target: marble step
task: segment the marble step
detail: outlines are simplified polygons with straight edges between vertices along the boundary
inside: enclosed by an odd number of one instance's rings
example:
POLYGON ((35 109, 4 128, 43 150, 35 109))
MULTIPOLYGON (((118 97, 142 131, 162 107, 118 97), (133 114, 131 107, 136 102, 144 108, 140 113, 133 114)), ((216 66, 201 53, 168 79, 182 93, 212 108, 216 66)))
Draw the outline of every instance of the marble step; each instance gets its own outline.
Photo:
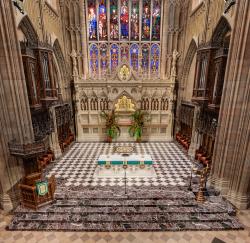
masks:
POLYGON ((9 225, 8 230, 33 230, 37 231, 42 230, 42 231, 46 230, 50 231, 52 230, 57 231, 97 231, 101 232, 118 231, 122 232, 123 231, 166 231, 201 230, 233 230, 243 229, 242 225, 234 218, 230 221, 214 222, 206 222, 208 221, 200 222, 175 222, 153 223, 143 222, 129 223, 113 222, 91 223, 85 223, 63 222, 51 222, 47 223, 43 222, 34 222, 30 223, 26 222, 13 222, 9 225))
MULTIPOLYGON (((107 213, 111 214, 126 213, 144 213, 142 214, 149 213, 174 213, 172 214, 179 213, 179 214, 186 213, 192 213, 196 214, 203 213, 211 214, 216 213, 227 213, 232 216, 235 215, 235 211, 231 212, 226 208, 216 207, 218 206, 212 207, 214 206, 205 207, 201 205, 192 207, 188 206, 144 206, 140 205, 138 206, 119 207, 109 206, 105 207, 91 206, 73 206, 75 207, 46 206, 37 210, 36 213, 39 214, 44 214, 48 213, 53 214, 57 214, 70 212, 71 214, 88 213, 107 213)), ((16 209, 15 213, 30 213, 35 212, 31 209, 25 208, 24 207, 20 207, 16 209)))
POLYGON ((92 200, 94 199, 88 200, 85 199, 81 200, 56 200, 56 202, 52 205, 55 206, 63 207, 80 206, 100 206, 104 207, 111 206, 118 206, 116 207, 123 206, 156 206, 160 205, 165 206, 195 206, 199 205, 193 200, 189 200, 185 199, 181 200, 158 199, 135 199, 137 200, 129 199, 116 200, 112 199, 102 199, 92 200))
POLYGON ((176 213, 174 214, 157 213, 145 214, 140 213, 120 214, 114 214, 102 213, 104 214, 99 213, 77 214, 73 215, 69 213, 59 214, 41 214, 32 213, 28 214, 23 214, 17 215, 17 221, 31 221, 35 222, 36 221, 49 223, 52 222, 72 222, 76 223, 99 222, 145 222, 152 223, 156 222, 160 223, 169 222, 179 222, 177 221, 183 222, 190 221, 194 222, 199 221, 203 222, 204 221, 210 222, 227 221, 231 221, 232 217, 225 213, 205 214, 176 213))
POLYGON ((178 191, 160 192, 152 192, 151 190, 141 193, 135 192, 137 193, 129 193, 126 195, 123 193, 99 191, 100 192, 71 192, 63 194, 61 193, 55 193, 55 198, 58 199, 110 199, 127 199, 128 197, 131 199, 175 199, 173 200, 182 199, 194 199, 195 197, 193 193, 193 192, 178 191))

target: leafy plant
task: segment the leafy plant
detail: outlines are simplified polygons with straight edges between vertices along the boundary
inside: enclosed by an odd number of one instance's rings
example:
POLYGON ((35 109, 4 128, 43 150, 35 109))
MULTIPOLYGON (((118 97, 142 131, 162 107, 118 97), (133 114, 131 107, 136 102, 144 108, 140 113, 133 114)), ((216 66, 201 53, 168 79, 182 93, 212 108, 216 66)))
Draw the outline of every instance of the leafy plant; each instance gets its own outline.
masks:
POLYGON ((132 123, 130 127, 129 128, 129 133, 133 138, 134 136, 137 141, 140 141, 142 136, 143 128, 145 124, 145 122, 149 120, 148 113, 140 110, 141 109, 138 109, 131 115, 132 119, 132 123))
POLYGON ((114 110, 112 110, 108 112, 102 111, 101 115, 106 121, 106 130, 108 138, 108 139, 112 139, 116 138, 120 135, 120 131, 121 132, 117 122, 117 115, 114 110))

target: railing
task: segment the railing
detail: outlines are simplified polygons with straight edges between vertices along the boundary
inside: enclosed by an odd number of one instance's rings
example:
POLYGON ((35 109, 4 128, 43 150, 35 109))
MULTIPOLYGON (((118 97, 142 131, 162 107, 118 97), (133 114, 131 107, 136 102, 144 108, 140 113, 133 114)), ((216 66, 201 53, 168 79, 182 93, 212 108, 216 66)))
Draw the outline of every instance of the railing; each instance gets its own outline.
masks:
POLYGON ((27 158, 30 157, 34 157, 38 155, 46 152, 49 148, 49 140, 48 136, 43 139, 39 141, 35 141, 34 143, 30 143, 20 144, 14 141, 8 142, 10 154, 17 157, 27 158))

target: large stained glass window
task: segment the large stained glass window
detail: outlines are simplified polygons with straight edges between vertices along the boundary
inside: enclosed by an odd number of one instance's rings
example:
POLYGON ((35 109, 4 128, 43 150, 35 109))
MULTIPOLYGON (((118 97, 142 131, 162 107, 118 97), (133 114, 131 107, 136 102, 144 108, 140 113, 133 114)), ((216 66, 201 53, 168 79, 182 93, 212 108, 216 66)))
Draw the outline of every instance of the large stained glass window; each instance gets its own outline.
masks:
POLYGON ((143 0, 142 13, 142 40, 150 40, 150 35, 151 19, 151 1, 149 0, 143 0))
POLYGON ((107 17, 106 4, 106 0, 99 0, 99 19, 98 23, 99 37, 100 40, 106 40, 107 38, 107 17))
POLYGON ((128 0, 121 0, 121 5, 120 20, 120 24, 121 30, 120 28, 121 34, 121 39, 128 39, 129 37, 129 11, 128 0))
POLYGON ((97 23, 96 6, 96 2, 93 0, 88 0, 88 19, 89 39, 92 40, 97 40, 97 23))
POLYGON ((119 38, 119 33, 118 16, 118 0, 111 0, 110 3, 110 39, 113 40, 118 40, 119 38))
POLYGON ((161 12, 160 14, 161 6, 161 1, 159 0, 155 0, 153 1, 153 5, 152 22, 152 40, 160 40, 160 34, 161 18, 161 12))
POLYGON ((109 75, 116 73, 118 67, 124 64, 129 65, 133 73, 144 78, 159 78, 160 70, 160 54, 161 24, 162 18, 161 13, 163 0, 85 0, 87 8, 86 10, 88 38, 89 52, 89 62, 90 76, 94 78, 105 78, 109 75))
POLYGON ((131 40, 139 40, 139 0, 132 0, 131 7, 131 40))

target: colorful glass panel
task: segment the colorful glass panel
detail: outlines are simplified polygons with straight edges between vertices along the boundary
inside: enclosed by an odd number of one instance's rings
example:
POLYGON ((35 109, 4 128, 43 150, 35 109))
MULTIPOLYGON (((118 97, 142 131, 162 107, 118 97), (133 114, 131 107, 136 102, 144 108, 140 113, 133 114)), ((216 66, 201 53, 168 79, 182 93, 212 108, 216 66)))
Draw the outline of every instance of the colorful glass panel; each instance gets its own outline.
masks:
POLYGON ((107 45, 103 44, 100 47, 100 64, 101 74, 104 75, 105 75, 108 69, 108 63, 107 52, 108 48, 107 50, 107 45))
POLYGON ((111 63, 111 70, 112 72, 115 71, 118 66, 119 62, 119 49, 118 45, 114 44, 112 44, 110 49, 111 63))
POLYGON ((96 9, 96 5, 94 0, 88 0, 88 19, 89 35, 89 39, 92 40, 97 40, 97 20, 96 9))
POLYGON ((97 45, 94 44, 90 46, 90 67, 91 73, 93 77, 97 75, 98 73, 98 49, 97 45))
POLYGON ((143 45, 142 48, 142 69, 143 73, 148 73, 149 65, 149 46, 147 45, 143 45))
POLYGON ((121 0, 121 4, 120 19, 121 36, 121 39, 128 39, 129 35, 129 11, 128 0, 121 0))
POLYGON ((156 75, 157 75, 159 71, 159 67, 160 53, 160 49, 158 45, 157 44, 153 44, 151 47, 151 74, 156 75))
POLYGON ((130 57, 131 67, 132 67, 134 71, 138 71, 139 61, 139 57, 138 59, 139 53, 139 48, 137 44, 133 44, 132 46, 131 44, 130 53, 131 59, 130 57))
POLYGON ((160 40, 160 34, 161 18, 161 0, 155 0, 153 1, 153 5, 152 22, 152 40, 160 40))
POLYGON ((106 4, 106 0, 99 0, 99 15, 98 24, 99 36, 99 40, 107 40, 107 13, 106 4))
POLYGON ((129 59, 129 48, 126 44, 126 46, 122 46, 120 47, 121 59, 122 62, 127 62, 129 59))
POLYGON ((151 12, 151 1, 149 0, 143 0, 142 11, 142 40, 150 40, 150 30, 151 22, 150 24, 151 12))
POLYGON ((111 0, 110 3, 110 36, 111 40, 118 40, 119 36, 119 32, 118 17, 118 1, 116 0, 111 0))
POLYGON ((131 40, 139 40, 139 0, 132 0, 131 7, 131 40))

